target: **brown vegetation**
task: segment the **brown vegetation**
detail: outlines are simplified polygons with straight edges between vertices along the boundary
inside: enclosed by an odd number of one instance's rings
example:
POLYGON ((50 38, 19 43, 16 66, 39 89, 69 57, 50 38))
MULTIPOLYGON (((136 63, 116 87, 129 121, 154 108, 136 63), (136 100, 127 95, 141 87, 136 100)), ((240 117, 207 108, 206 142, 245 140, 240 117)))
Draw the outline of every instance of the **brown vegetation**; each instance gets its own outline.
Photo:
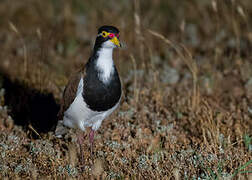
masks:
POLYGON ((16 179, 20 178, 35 179, 185 179, 251 179, 252 175, 252 60, 252 4, 251 0, 236 1, 220 0, 198 1, 136 0, 132 1, 100 0, 87 2, 79 0, 33 1, 35 0, 11 1, 4 0, 0 2, 0 118, 0 174, 2 178, 16 179), (99 26, 109 24, 117 26, 121 32, 121 40, 126 43, 123 49, 115 51, 114 57, 124 86, 124 97, 120 108, 110 117, 104 121, 95 138, 94 155, 90 156, 88 138, 85 142, 84 149, 85 165, 80 164, 79 150, 76 141, 76 133, 73 129, 64 139, 56 139, 53 134, 60 98, 69 75, 88 59, 99 26))

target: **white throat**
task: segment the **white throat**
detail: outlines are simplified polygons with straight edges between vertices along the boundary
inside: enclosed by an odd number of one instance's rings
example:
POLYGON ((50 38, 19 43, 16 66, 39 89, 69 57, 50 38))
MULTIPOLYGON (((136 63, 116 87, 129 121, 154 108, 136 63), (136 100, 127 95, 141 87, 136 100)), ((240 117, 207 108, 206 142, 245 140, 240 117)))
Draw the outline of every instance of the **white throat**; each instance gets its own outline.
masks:
POLYGON ((98 55, 97 64, 96 64, 99 71, 99 75, 98 75, 100 79, 101 80, 105 83, 107 83, 110 79, 111 75, 114 71, 114 66, 112 54, 113 52, 113 48, 102 47, 97 53, 98 53, 98 55))

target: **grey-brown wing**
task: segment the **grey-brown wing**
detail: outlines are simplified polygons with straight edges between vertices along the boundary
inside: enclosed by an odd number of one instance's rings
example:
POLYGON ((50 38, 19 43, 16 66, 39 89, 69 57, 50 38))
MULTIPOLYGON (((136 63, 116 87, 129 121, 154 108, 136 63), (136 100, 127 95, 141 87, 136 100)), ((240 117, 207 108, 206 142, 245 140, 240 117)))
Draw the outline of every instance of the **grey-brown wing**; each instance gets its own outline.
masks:
POLYGON ((65 88, 63 94, 63 98, 62 98, 60 110, 58 114, 58 119, 61 120, 63 119, 64 113, 67 110, 74 100, 75 99, 78 88, 79 83, 81 78, 84 77, 84 70, 83 70, 81 71, 80 71, 71 76, 68 82, 68 83, 65 88))

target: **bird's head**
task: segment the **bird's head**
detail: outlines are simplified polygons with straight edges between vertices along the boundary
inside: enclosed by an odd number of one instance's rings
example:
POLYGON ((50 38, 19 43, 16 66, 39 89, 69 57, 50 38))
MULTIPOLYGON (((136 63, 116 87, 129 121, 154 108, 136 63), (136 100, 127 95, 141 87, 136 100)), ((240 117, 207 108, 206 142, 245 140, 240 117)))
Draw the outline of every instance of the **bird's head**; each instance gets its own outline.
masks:
POLYGON ((119 39, 119 31, 116 27, 112 26, 103 26, 98 29, 98 34, 96 39, 95 46, 101 47, 104 48, 112 48, 121 47, 121 45, 119 39))

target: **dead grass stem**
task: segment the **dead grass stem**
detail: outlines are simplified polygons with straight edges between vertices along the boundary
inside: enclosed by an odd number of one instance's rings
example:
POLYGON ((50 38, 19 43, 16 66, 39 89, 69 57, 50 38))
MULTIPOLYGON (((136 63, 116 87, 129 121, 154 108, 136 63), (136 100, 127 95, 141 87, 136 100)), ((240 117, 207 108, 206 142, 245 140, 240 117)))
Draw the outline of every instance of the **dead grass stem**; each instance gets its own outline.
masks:
POLYGON ((9 26, 12 31, 15 32, 15 33, 21 41, 23 45, 23 72, 25 74, 23 74, 25 78, 27 76, 28 66, 28 60, 27 53, 27 49, 24 39, 16 26, 11 22, 9 22, 9 26))
POLYGON ((198 88, 198 68, 196 62, 193 58, 189 50, 182 44, 176 44, 172 42, 161 34, 157 32, 152 30, 148 30, 149 33, 162 40, 168 45, 172 47, 183 61, 186 64, 192 75, 193 83, 193 92, 191 98, 191 110, 197 112, 199 103, 200 101, 200 94, 198 88))
POLYGON ((137 68, 136 61, 132 53, 130 56, 132 62, 134 74, 134 84, 133 82, 134 90, 134 103, 135 107, 137 106, 139 99, 139 90, 138 86, 137 73, 137 68))

